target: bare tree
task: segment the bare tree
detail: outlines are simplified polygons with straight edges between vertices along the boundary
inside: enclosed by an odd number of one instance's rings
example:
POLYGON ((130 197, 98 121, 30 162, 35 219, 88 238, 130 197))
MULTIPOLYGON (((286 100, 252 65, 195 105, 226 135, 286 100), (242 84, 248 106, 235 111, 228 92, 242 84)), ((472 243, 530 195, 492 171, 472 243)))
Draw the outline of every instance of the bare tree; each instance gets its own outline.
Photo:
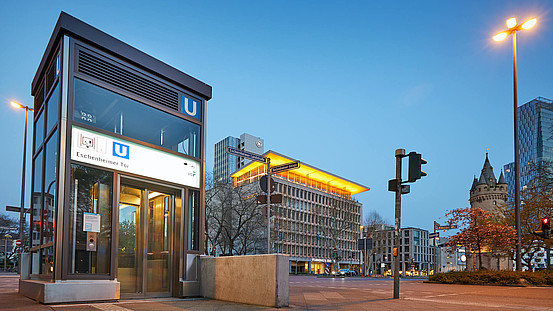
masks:
POLYGON ((264 219, 261 211, 258 207, 256 199, 257 191, 257 185, 251 184, 235 188, 231 183, 218 183, 206 191, 206 249, 209 243, 212 247, 219 248, 224 255, 244 255, 253 252, 256 247, 255 244, 259 239, 257 238, 264 233, 264 219))
MULTIPOLYGON (((383 225, 388 225, 389 223, 375 210, 370 210, 365 216, 363 223, 364 228, 363 231, 363 238, 373 238, 374 232, 380 229, 379 227, 383 227, 383 225)), ((371 249, 364 252, 365 256, 365 261, 367 261, 367 267, 371 267, 372 254, 376 252, 381 254, 380 249, 371 249)))

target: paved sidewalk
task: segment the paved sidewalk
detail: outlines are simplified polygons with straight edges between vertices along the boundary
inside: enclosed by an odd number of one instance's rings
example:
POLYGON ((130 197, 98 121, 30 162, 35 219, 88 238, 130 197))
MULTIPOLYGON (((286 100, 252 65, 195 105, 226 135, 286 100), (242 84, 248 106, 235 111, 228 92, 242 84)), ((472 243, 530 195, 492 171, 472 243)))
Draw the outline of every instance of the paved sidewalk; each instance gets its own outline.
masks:
POLYGON ((148 311, 169 310, 216 310, 220 311, 225 310, 235 311, 244 310, 248 311, 259 310, 277 310, 277 309, 262 307, 208 299, 188 299, 170 298, 127 300, 121 300, 117 302, 93 303, 67 304, 45 305, 39 303, 18 294, 18 287, 19 275, 15 274, 4 274, 0 273, 0 310, 12 311, 36 311, 45 310, 68 311, 86 310, 95 311, 101 310, 110 311, 128 311, 133 310, 140 311, 144 310, 148 311))

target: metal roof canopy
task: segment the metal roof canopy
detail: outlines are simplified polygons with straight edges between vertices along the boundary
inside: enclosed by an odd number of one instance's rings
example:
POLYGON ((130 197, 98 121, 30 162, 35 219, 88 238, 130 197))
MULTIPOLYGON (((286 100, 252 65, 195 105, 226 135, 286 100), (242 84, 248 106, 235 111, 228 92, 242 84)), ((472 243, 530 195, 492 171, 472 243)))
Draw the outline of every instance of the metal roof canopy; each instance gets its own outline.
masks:
MULTIPOLYGON (((370 190, 370 188, 330 173, 307 164, 304 162, 300 162, 300 168, 290 171, 293 173, 331 186, 340 189, 348 191, 353 195, 359 193, 370 190)), ((262 155, 271 159, 271 166, 275 165, 279 165, 291 162, 298 161, 298 160, 290 158, 271 150, 269 150, 262 155)), ((232 174, 231 177, 236 178, 256 168, 265 164, 257 162, 252 162, 232 174)))
POLYGON ((125 43, 78 19, 62 11, 59 17, 53 32, 31 85, 31 95, 35 96, 37 85, 43 75, 61 37, 65 34, 102 49, 131 63, 149 72, 166 79, 171 82, 197 94, 207 100, 212 99, 212 87, 169 65, 125 43))

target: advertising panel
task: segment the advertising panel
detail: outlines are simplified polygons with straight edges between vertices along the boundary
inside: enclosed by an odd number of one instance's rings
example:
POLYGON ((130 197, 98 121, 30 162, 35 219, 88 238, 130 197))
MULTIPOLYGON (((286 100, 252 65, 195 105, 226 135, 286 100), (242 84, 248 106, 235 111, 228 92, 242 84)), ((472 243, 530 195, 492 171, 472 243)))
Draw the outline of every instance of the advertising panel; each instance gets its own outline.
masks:
POLYGON ((181 157, 152 148, 147 147, 121 139, 116 138, 89 130, 73 126, 72 131, 71 158, 73 160, 103 167, 153 178, 187 186, 199 188, 200 182, 200 169, 199 162, 181 157))

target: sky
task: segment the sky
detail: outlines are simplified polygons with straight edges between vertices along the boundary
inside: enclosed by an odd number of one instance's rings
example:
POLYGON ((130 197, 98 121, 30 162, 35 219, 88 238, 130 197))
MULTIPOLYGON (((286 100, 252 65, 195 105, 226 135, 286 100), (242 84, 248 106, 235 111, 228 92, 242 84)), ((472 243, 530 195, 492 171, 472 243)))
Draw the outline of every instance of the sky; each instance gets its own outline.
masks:
MULTIPOLYGON (((475 175, 479 176, 487 152, 497 178, 504 164, 513 161, 513 73, 511 40, 495 43, 491 37, 506 28, 505 21, 512 16, 521 22, 533 17, 538 19, 536 27, 517 34, 518 78, 518 100, 520 105, 540 96, 553 100, 553 26, 551 1, 185 1, 2 1, 0 13, 0 121, 0 162, 4 163, 0 179, 0 213, 8 205, 20 205, 24 111, 13 109, 8 102, 12 100, 31 106, 30 86, 60 12, 65 12, 212 86, 214 98, 207 103, 207 171, 213 171, 214 143, 228 136, 238 137, 245 132, 265 139, 265 147, 368 187, 370 191, 356 195, 365 212, 375 210, 392 224, 394 219, 394 193, 387 191, 388 180, 395 177, 395 149, 420 152, 429 163, 423 167, 429 175, 411 185, 411 193, 402 196, 402 227, 412 226, 432 230, 433 221, 443 222, 447 210, 469 206, 469 189, 475 175)), ((26 181, 30 185, 30 164, 28 160, 26 181)), ((29 199, 27 185, 26 206, 29 199)))

